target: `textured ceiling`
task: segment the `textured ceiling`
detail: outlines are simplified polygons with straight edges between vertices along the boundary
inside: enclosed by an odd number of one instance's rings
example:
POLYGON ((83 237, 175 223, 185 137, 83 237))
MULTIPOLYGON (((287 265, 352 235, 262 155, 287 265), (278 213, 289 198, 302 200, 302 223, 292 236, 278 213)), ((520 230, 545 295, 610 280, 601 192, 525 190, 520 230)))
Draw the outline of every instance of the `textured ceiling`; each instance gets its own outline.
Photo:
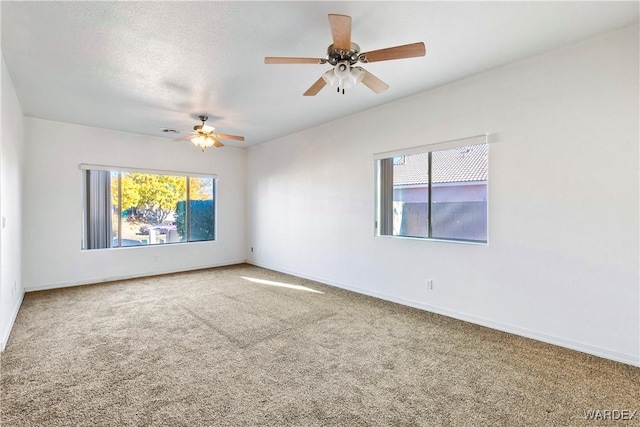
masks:
POLYGON ((163 137, 176 138, 160 132, 163 127, 190 130, 200 114, 207 114, 218 132, 246 136, 246 143, 228 141, 229 146, 250 146, 292 133, 537 54, 556 49, 602 33, 638 23, 638 2, 204 2, 1 2, 2 53, 26 116, 163 137), (348 14, 353 18, 352 38, 365 52, 424 40, 428 50, 425 57, 367 64, 363 67, 390 85, 390 89, 377 96, 362 84, 341 95, 327 87, 313 98, 301 95, 327 69, 327 65, 264 65, 264 56, 323 57, 331 41, 328 13, 348 14))

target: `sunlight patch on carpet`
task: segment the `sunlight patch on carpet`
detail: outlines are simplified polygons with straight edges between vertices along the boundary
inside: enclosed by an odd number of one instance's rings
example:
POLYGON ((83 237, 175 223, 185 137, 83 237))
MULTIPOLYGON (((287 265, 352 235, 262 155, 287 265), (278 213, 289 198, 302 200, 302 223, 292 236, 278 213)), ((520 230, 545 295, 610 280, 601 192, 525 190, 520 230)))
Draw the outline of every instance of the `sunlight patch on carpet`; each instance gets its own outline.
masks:
POLYGON ((323 294, 323 292, 319 291, 303 286, 284 283, 267 280, 248 277, 241 276, 242 279, 255 283, 273 286, 283 287, 291 289, 299 290, 316 293, 323 294))

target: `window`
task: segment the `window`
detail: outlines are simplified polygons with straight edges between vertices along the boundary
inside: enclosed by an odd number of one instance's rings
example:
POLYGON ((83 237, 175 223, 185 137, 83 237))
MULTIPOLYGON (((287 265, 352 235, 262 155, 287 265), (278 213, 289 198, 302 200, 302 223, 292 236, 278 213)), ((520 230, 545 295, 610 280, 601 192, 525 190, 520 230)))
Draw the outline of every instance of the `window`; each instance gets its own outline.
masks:
POLYGON ((152 173, 128 170, 114 171, 82 164, 85 182, 84 228, 83 249, 95 249, 164 244, 186 242, 207 241, 215 239, 215 193, 216 179, 212 176, 189 176, 178 174, 152 173))
POLYGON ((378 235, 409 237, 478 242, 487 242, 487 213, 488 147, 485 136, 482 136, 484 143, 457 146, 439 150, 428 151, 428 147, 420 149, 410 149, 405 155, 400 152, 377 155, 377 177, 378 195, 377 230, 378 235))

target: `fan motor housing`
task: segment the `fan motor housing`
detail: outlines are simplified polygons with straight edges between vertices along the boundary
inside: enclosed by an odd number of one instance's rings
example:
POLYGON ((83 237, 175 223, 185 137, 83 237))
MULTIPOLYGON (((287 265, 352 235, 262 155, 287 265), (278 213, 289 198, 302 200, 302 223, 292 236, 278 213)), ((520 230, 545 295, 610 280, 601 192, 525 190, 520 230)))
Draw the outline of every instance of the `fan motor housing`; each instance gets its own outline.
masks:
POLYGON ((327 49, 327 62, 334 66, 342 61, 348 61, 352 65, 356 64, 360 58, 360 47, 355 43, 351 41, 351 49, 347 51, 342 49, 336 49, 332 43, 327 49))

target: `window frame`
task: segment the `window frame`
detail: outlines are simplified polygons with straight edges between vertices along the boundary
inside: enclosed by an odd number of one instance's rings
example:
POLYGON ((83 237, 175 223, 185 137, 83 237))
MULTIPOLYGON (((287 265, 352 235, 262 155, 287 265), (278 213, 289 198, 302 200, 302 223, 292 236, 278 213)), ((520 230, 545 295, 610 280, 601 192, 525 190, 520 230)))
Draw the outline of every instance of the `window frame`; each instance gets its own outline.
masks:
MULTIPOLYGON (((216 242, 218 235, 218 174, 150 169, 88 164, 83 164, 78 165, 81 172, 82 189, 82 193, 81 201, 82 205, 81 238, 81 250, 86 251, 130 249, 135 248, 164 246, 168 245, 197 244, 216 242), (205 178, 212 179, 213 191, 213 239, 209 240, 203 240, 185 241, 157 244, 148 244, 125 246, 121 246, 121 237, 122 207, 119 205, 120 215, 118 222, 118 239, 119 245, 102 248, 88 248, 87 235, 87 206, 88 202, 87 197, 88 193, 87 180, 85 176, 86 172, 91 170, 124 173, 135 173, 155 175, 176 176, 185 177, 186 181, 186 192, 189 196, 190 178, 205 178)), ((190 219, 188 196, 185 205, 185 217, 190 219)), ((187 222, 186 228, 188 237, 190 231, 190 226, 187 222)), ((121 187, 119 190, 119 203, 121 206, 121 187)), ((117 180, 120 186, 120 179, 117 180)))
MULTIPOLYGON (((432 185, 431 181, 432 167, 432 153, 445 150, 476 145, 487 145, 487 148, 496 141, 495 135, 487 133, 468 137, 394 150, 374 154, 374 172, 375 176, 374 183, 374 202, 375 206, 374 221, 374 236, 376 237, 452 243, 487 246, 489 241, 489 182, 488 169, 486 184, 487 189, 486 240, 477 240, 433 237, 431 216, 432 210, 432 185), (396 235, 388 232, 388 225, 386 229, 383 221, 392 222, 393 214, 383 214, 383 205, 385 198, 383 194, 383 160, 390 159, 391 169, 395 164, 394 158, 410 156, 416 154, 428 154, 428 163, 429 187, 428 198, 429 210, 428 237, 396 235), (383 233, 385 228, 387 231, 383 233)), ((393 184, 391 184, 391 192, 393 192, 393 184)), ((489 161, 487 157, 487 168, 489 161)))

